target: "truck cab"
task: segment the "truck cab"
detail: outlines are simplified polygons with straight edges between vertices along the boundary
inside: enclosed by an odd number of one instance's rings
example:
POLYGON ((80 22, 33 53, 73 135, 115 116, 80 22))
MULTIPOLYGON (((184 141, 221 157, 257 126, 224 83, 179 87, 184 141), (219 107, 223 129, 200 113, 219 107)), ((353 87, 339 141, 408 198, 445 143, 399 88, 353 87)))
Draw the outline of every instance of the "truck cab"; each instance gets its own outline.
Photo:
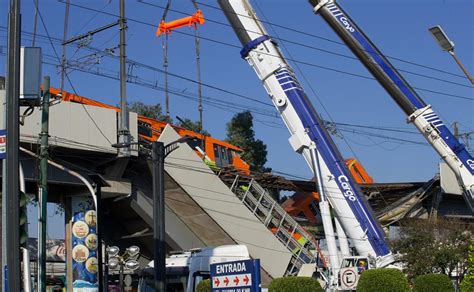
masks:
POLYGON ((344 257, 341 265, 341 269, 348 268, 356 268, 359 275, 365 270, 373 268, 374 266, 373 264, 371 265, 369 258, 365 257, 357 256, 353 256, 351 257, 344 257))
MULTIPOLYGON (((174 253, 166 259, 166 292, 194 292, 201 281, 210 278, 210 265, 214 263, 228 262, 233 261, 251 259, 246 245, 224 245, 224 246, 195 249, 188 251, 182 251, 174 253)), ((138 292, 148 292, 155 291, 154 286, 154 265, 152 260, 147 268, 142 271, 138 288, 138 292)))
POLYGON ((369 257, 359 256, 351 256, 343 258, 341 266, 338 273, 338 290, 351 291, 356 290, 357 285, 360 277, 362 273, 366 270, 371 269, 376 267, 375 263, 375 259, 369 257))

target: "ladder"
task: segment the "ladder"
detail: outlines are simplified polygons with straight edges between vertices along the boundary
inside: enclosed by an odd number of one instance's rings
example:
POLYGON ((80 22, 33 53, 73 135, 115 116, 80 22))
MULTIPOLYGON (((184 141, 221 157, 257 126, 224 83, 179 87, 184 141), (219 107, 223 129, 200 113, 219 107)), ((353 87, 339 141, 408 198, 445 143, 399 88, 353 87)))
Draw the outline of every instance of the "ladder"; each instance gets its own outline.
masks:
POLYGON ((237 174, 230 188, 230 189, 252 212, 278 239, 293 255, 286 271, 285 276, 296 276, 303 264, 314 264, 318 267, 327 267, 326 260, 322 253, 319 245, 312 235, 311 235, 301 226, 270 196, 268 192, 257 183, 254 179, 249 180, 241 180, 237 174))

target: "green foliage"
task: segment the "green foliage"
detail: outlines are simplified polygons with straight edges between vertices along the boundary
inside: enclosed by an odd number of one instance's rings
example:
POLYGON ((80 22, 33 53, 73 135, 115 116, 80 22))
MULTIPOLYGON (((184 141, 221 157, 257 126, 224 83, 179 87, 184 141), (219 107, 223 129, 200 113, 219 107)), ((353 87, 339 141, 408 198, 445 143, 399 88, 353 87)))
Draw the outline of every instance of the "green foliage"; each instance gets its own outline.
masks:
POLYGON ((460 285, 460 291, 463 292, 467 292, 474 291, 474 243, 470 245, 468 253, 467 264, 467 272, 462 281, 460 285))
POLYGON ((273 279, 269 286, 268 291, 271 292, 318 292, 323 291, 318 281, 312 278, 308 277, 285 277, 283 278, 279 278, 273 279))
MULTIPOLYGON (((179 126, 188 130, 193 131, 197 133, 200 133, 201 129, 201 123, 202 122, 198 121, 195 122, 187 118, 183 120, 178 118, 180 122, 179 122, 178 126, 179 126)), ((202 132, 202 134, 206 136, 210 136, 210 133, 203 129, 202 132)))
POLYGON ((404 271, 410 279, 422 275, 434 273, 443 273, 451 277, 455 269, 459 268, 458 272, 461 276, 466 272, 464 265, 468 248, 473 239, 473 232, 465 225, 458 221, 450 220, 439 220, 435 222, 431 222, 426 220, 410 220, 405 223, 401 231, 401 238, 392 243, 393 251, 400 254, 399 258, 405 265, 404 271))
POLYGON ((371 269, 367 270, 362 273, 357 286, 357 291, 364 292, 377 292, 381 291, 402 292, 406 292, 410 291, 407 278, 405 276, 402 272, 396 269, 391 269, 385 268, 383 269, 371 269))
POLYGON ((141 102, 136 101, 128 105, 128 110, 132 112, 135 112, 140 115, 153 119, 166 122, 168 123, 172 123, 173 122, 171 118, 166 116, 165 114, 162 114, 162 109, 160 104, 159 103, 154 105, 148 105, 141 102))
POLYGON ((241 148, 244 152, 242 156, 243 160, 249 164, 252 170, 256 170, 260 171, 265 170, 264 165, 267 160, 267 154, 266 145, 260 140, 255 138, 255 133, 253 129, 253 119, 252 115, 248 110, 235 115, 227 125, 227 140, 228 142, 241 148))
POLYGON ((205 279, 199 283, 197 287, 196 292, 207 292, 211 291, 211 284, 210 279, 205 279))
POLYGON ((414 287, 413 292, 446 292, 455 291, 452 283, 448 276, 444 274, 425 274, 427 275, 422 275, 415 278, 414 283, 414 287))

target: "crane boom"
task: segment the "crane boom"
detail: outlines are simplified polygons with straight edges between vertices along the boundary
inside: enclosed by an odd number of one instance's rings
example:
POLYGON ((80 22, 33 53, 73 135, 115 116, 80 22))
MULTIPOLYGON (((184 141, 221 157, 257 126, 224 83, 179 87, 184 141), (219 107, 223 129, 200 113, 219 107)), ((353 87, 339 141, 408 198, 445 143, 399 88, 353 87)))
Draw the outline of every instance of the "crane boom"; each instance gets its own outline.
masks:
POLYGON ((393 256, 385 239, 384 234, 358 185, 353 180, 337 148, 331 138, 318 114, 313 107, 296 77, 291 67, 287 62, 274 41, 268 35, 265 29, 253 10, 248 0, 218 0, 220 5, 243 46, 240 54, 254 69, 289 131, 291 136, 289 141, 294 150, 303 155, 319 182, 319 186, 325 194, 344 230, 360 255, 376 257, 376 265, 381 268, 393 262, 393 256))
POLYGON ((430 105, 425 103, 403 77, 340 6, 333 0, 308 0, 314 8, 314 12, 319 14, 339 36, 392 97, 408 117, 408 122, 413 123, 426 139, 438 153, 454 173, 463 192, 465 201, 473 214, 474 212, 474 160, 463 144, 459 142, 447 127, 433 110, 430 105))

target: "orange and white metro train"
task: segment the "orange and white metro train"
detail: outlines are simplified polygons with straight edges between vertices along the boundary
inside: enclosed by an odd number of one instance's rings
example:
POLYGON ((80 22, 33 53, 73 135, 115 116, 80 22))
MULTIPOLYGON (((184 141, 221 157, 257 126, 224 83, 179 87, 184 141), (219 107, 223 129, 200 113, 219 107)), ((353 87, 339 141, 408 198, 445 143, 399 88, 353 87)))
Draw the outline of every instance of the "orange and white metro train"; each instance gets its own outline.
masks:
MULTIPOLYGON (((205 136, 178 126, 171 125, 178 134, 183 137, 187 136, 196 138, 188 143, 201 158, 205 154, 206 162, 212 167, 218 169, 224 167, 233 167, 237 170, 249 174, 250 172, 250 167, 240 156, 243 150, 233 145, 221 140, 216 139, 210 136, 205 136)), ((168 123, 138 115, 138 127, 139 139, 151 142, 156 141, 167 124, 168 123)), ((62 101, 79 103, 85 105, 94 106, 111 109, 120 112, 119 108, 109 105, 84 97, 64 91, 63 90, 61 99, 62 101)), ((59 96, 61 90, 54 88, 50 88, 50 94, 59 96)))

